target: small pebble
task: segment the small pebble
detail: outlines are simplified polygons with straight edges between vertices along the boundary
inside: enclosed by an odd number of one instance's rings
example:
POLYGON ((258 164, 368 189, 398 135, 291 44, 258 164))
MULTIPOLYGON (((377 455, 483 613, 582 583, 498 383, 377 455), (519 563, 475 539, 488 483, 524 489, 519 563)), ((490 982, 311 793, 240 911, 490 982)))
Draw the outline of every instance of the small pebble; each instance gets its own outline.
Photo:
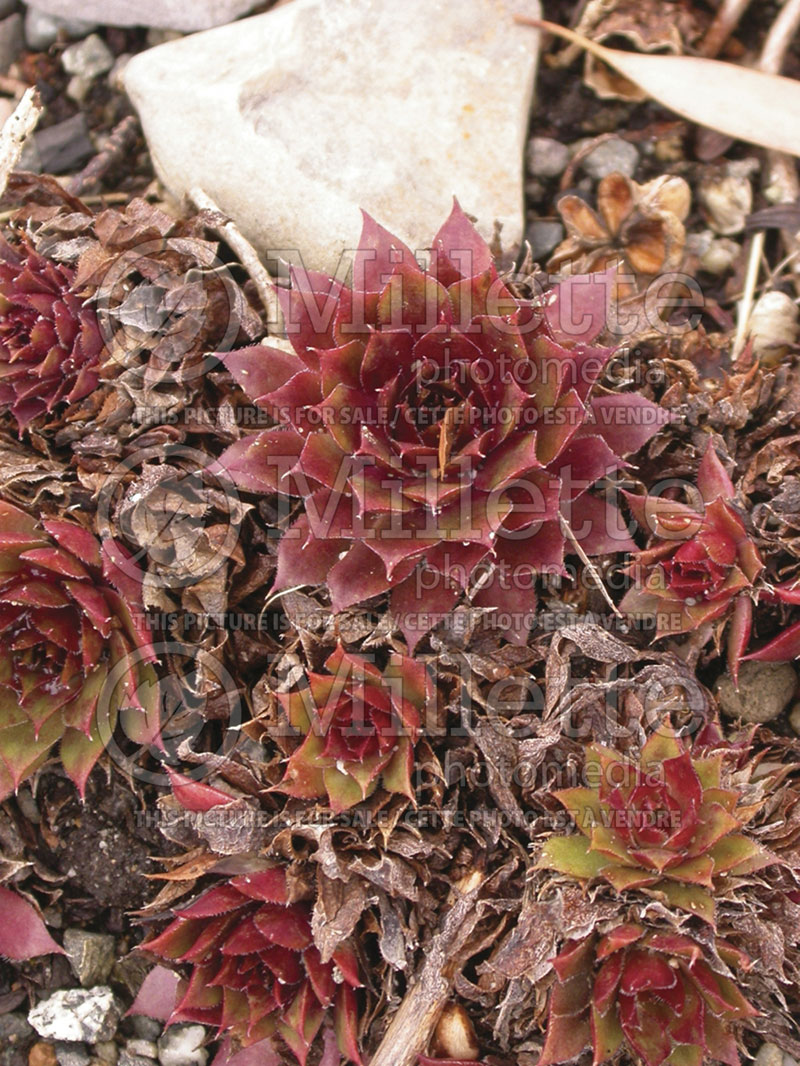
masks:
POLYGON ((17 0, 0 0, 0 18, 4 18, 16 11, 18 5, 17 0))
POLYGON ((758 299, 752 311, 749 326, 749 334, 752 339, 754 354, 763 361, 773 364, 777 362, 785 355, 788 348, 796 344, 800 335, 800 310, 790 295, 780 291, 773 290, 765 293, 758 299))
POLYGON ((88 988, 103 984, 108 979, 116 960, 116 939, 111 935, 89 932, 79 929, 67 929, 64 934, 63 945, 73 971, 83 987, 88 988))
POLYGON ((109 73, 108 80, 110 87, 117 92, 124 92, 124 84, 122 79, 124 71, 131 58, 131 53, 123 53, 115 59, 114 64, 109 73))
POLYGON ((581 164, 584 170, 589 176, 598 181, 613 173, 620 173, 628 177, 632 177, 639 162, 639 155, 636 147, 628 142, 620 138, 612 138, 601 143, 583 159, 581 164))
POLYGON ((73 989, 59 990, 37 1004, 28 1014, 28 1021, 44 1039, 92 1043, 108 1040, 115 1034, 121 1011, 111 989, 103 985, 90 989, 73 989))
POLYGON ((153 1060, 142 1056, 134 1055, 130 1054, 126 1049, 120 1052, 117 1066, 153 1066, 153 1060))
POLYGON ((78 1042, 72 1042, 56 1041, 55 1046, 55 1052, 58 1066, 89 1066, 90 1060, 90 1056, 85 1044, 78 1042))
POLYGON ((61 30, 70 39, 82 38, 96 28, 96 23, 85 21, 77 18, 65 19, 49 15, 29 6, 26 11, 24 27, 25 37, 28 46, 31 50, 38 51, 45 50, 57 40, 61 30))
POLYGON ((800 735, 800 702, 794 704, 789 713, 789 722, 792 729, 796 734, 800 735))
POLYGON ((126 1051, 130 1054, 136 1056, 136 1055, 154 1060, 158 1059, 158 1047, 155 1041, 137 1038, 126 1041, 126 1051))
POLYGON ((564 238, 564 227, 560 222, 546 219, 538 219, 529 223, 526 232, 526 238, 531 247, 531 253, 534 261, 541 262, 564 238))
POLYGON ((772 721, 780 715, 794 695, 797 685, 797 675, 791 663, 780 663, 748 661, 740 665, 738 691, 734 688, 733 679, 726 673, 716 681, 715 689, 721 710, 728 716, 753 723, 763 723, 772 721))
POLYGON ((731 236, 742 232, 753 206, 753 191, 750 176, 759 167, 752 158, 729 163, 718 173, 708 175, 700 181, 698 192, 698 197, 709 225, 717 233, 724 236, 731 236))
POLYGON ((208 1058, 208 1052, 203 1046, 207 1036, 205 1028, 199 1025, 188 1025, 186 1026, 173 1026, 166 1030, 158 1041, 158 1060, 162 1066, 205 1066, 208 1058))
POLYGON ((570 152, 568 147, 555 139, 547 137, 534 137, 529 140, 527 148, 527 161, 530 174, 535 177, 546 178, 556 177, 564 171, 569 161, 570 152))
POLYGON ((109 1066, 116 1066, 119 1054, 119 1048, 115 1041, 102 1041, 94 1044, 92 1050, 96 1059, 109 1066))
POLYGON ((783 1066, 784 1052, 774 1044, 768 1042, 761 1045, 754 1059, 753 1066, 783 1066))
POLYGON ((145 1040, 157 1042, 163 1031, 163 1024, 157 1020, 140 1015, 135 1015, 128 1019, 135 1036, 145 1040))
POLYGON ((36 1042, 30 1049, 28 1056, 28 1066, 58 1066, 55 1049, 52 1044, 45 1042, 36 1042))
POLYGON ((102 38, 95 34, 91 34, 85 38, 67 47, 61 57, 62 66, 67 73, 91 80, 110 70, 114 64, 114 57, 102 38))
POLYGON ((23 20, 21 14, 13 14, 0 21, 0 74, 6 74, 11 66, 17 59, 24 46, 23 20))

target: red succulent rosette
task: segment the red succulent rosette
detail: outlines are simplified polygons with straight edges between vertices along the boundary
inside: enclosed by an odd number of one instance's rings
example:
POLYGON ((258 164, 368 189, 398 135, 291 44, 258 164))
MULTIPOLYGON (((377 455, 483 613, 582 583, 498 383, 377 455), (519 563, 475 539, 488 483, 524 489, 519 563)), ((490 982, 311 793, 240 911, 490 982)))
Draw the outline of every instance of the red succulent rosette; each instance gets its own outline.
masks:
POLYGON ((0 411, 10 411, 22 432, 38 417, 54 411, 59 405, 73 403, 85 397, 96 388, 99 380, 98 366, 104 345, 94 310, 72 291, 74 271, 39 254, 25 238, 13 246, 0 236, 0 411))
POLYGON ((121 707, 141 712, 139 740, 154 739, 157 724, 140 701, 140 690, 153 691, 152 650, 147 633, 141 628, 141 583, 133 576, 130 559, 121 570, 122 548, 113 541, 99 542, 88 530, 72 521, 58 519, 38 521, 10 503, 0 500, 0 793, 0 799, 10 794, 46 760, 52 748, 60 742, 60 759, 67 773, 83 794, 87 777, 112 733, 121 707))
POLYGON ((326 661, 327 674, 307 672, 300 687, 277 695, 291 727, 305 739, 290 757, 280 789, 294 797, 308 799, 327 798, 332 810, 338 813, 364 800, 380 785, 387 791, 414 797, 411 779, 414 749, 431 686, 424 665, 399 654, 392 654, 383 670, 364 657, 349 654, 339 645, 326 661))
POLYGON ((241 490, 304 497, 305 511, 281 537, 275 588, 327 582, 335 612, 391 589, 390 605, 411 647, 469 591, 473 604, 498 610, 496 627, 524 643, 535 611, 534 579, 543 572, 562 573, 565 548, 564 518, 588 555, 631 548, 631 542, 612 502, 589 491, 599 479, 624 465, 621 456, 639 449, 670 416, 641 396, 606 394, 596 385, 612 350, 589 347, 605 326, 608 288, 604 275, 571 279, 541 302, 519 299, 498 275, 489 249, 458 206, 433 240, 429 269, 423 269, 408 248, 367 216, 354 262, 352 288, 321 274, 293 270, 291 289, 278 289, 294 351, 258 346, 219 355, 247 396, 274 418, 277 427, 242 439, 223 453, 219 464, 241 490))
POLYGON ((143 949, 168 961, 190 967, 190 976, 179 984, 176 1006, 168 1022, 196 1022, 216 1027, 220 1034, 231 1033, 245 1048, 278 1034, 285 1042, 302 1066, 328 1014, 332 1016, 340 1051, 351 1062, 359 1064, 357 1004, 353 990, 361 985, 357 958, 351 947, 343 944, 324 962, 312 939, 310 902, 292 899, 284 868, 270 865, 216 885, 176 913, 177 917, 160 935, 143 945, 143 949))
POLYGON ((648 930, 634 923, 620 925, 599 939, 594 935, 568 943, 553 962, 556 979, 550 997, 547 1034, 539 1066, 571 1061, 588 1047, 592 1049, 594 1066, 612 1059, 623 1049, 642 1060, 648 1066, 699 1066, 710 1059, 737 1066, 740 1062, 734 1026, 758 1015, 736 986, 731 972, 749 969, 748 957, 723 939, 715 938, 712 951, 691 937, 670 931, 648 930))
POLYGON ((703 624, 731 616, 728 644, 728 663, 734 679, 752 628, 753 594, 754 583, 764 565, 732 501, 735 494, 733 485, 709 442, 697 475, 698 502, 695 507, 658 497, 625 495, 638 524, 654 534, 653 544, 646 550, 637 552, 628 569, 635 582, 620 605, 631 616, 640 619, 656 618, 656 638, 694 630, 703 624))
POLYGON ((580 833, 568 836, 552 836, 546 843, 538 866, 581 879, 604 878, 619 892, 640 889, 713 924, 715 911, 713 893, 722 885, 721 878, 752 873, 778 860, 741 829, 756 815, 759 805, 747 805, 739 791, 723 786, 723 751, 695 755, 675 733, 664 728, 648 738, 637 761, 625 760, 620 754, 598 743, 586 747, 585 777, 588 785, 555 792, 556 798, 572 816, 580 833))

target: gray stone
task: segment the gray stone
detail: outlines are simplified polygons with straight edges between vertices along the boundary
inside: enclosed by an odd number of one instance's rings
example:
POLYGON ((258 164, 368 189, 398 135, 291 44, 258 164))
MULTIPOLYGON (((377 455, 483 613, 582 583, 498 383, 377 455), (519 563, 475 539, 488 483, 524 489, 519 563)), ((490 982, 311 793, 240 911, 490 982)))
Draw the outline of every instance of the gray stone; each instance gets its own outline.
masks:
POLYGON ((565 232, 563 225, 558 221, 543 219, 537 219, 530 223, 526 231, 526 237, 531 247, 531 253, 534 261, 540 262, 563 240, 565 232))
MULTIPOLYGON (((29 6, 26 11, 24 27, 25 39, 29 48, 33 50, 45 50, 57 40, 61 31, 69 38, 74 39, 80 38, 91 32, 98 24, 77 17, 63 18, 54 17, 43 10, 29 6)), ((73 10, 80 9, 83 5, 75 4, 73 10)))
POLYGON ((55 1052, 57 1061, 60 1066, 89 1066, 90 1060, 90 1056, 84 1043, 57 1041, 55 1044, 55 1052))
POLYGON ((770 722, 779 716, 791 700, 797 686, 797 675, 791 663, 746 661, 740 666, 738 691, 734 686, 733 680, 727 673, 721 676, 715 685, 715 689, 721 710, 730 717, 742 719, 747 722, 756 723, 770 722))
POLYGON ((356 248, 364 209, 414 249, 425 248, 449 213, 454 194, 488 239, 499 221, 504 249, 515 252, 523 238, 523 160, 537 60, 538 33, 513 21, 513 14, 539 15, 539 0, 404 0, 401 12, 395 0, 295 0, 249 20, 167 44, 134 56, 125 69, 125 85, 141 117, 157 173, 174 197, 200 185, 269 259, 286 258, 299 249, 308 267, 335 272, 344 251, 356 248))
POLYGON ((67 47, 61 57, 62 66, 67 73, 91 80, 110 70, 114 64, 114 57, 104 41, 96 34, 91 34, 85 38, 67 47))
POLYGON ((0 1066, 24 1066, 27 1062, 27 1051, 35 1038, 35 1033, 23 1015, 12 1013, 0 1015, 0 1066))
POLYGON ((59 1041, 94 1043, 110 1039, 114 1035, 120 1015, 120 1008, 111 989, 103 985, 90 989, 70 989, 57 991, 30 1011, 28 1017, 29 1022, 44 1039, 59 1041))
POLYGON ((80 929, 67 929, 64 934, 63 944, 71 966, 82 987, 87 988, 102 984, 109 976, 116 960, 116 949, 115 938, 111 935, 88 932, 80 929))
POLYGON ((17 59, 24 46, 23 20, 21 14, 15 13, 0 21, 0 74, 6 74, 11 66, 17 59))
POLYGON ((150 1041, 157 1041, 163 1030, 163 1023, 155 1019, 152 1019, 142 1015, 133 1015, 128 1020, 136 1037, 150 1041))
POLYGON ((98 1061, 113 1066, 117 1065, 119 1054, 119 1048, 114 1040, 97 1042, 92 1049, 94 1056, 98 1061))
POLYGON ((789 722, 792 729, 796 734, 800 735, 800 702, 794 704, 789 713, 789 722))
POLYGON ((19 6, 17 0, 0 0, 0 18, 4 18, 16 11, 19 6))
POLYGON ((777 1045, 768 1042, 761 1045, 753 1061, 753 1066, 783 1066, 784 1053, 777 1045))
POLYGON ((163 1033, 158 1042, 158 1059, 161 1066, 205 1066, 208 1056, 208 1052, 203 1046, 207 1036, 206 1030, 200 1025, 186 1025, 184 1026, 171 1026, 163 1033))
POLYGON ((635 146, 620 138, 612 138, 601 143, 588 155, 583 159, 581 164, 584 171, 595 180, 599 180, 613 173, 620 173, 631 178, 635 172, 639 159, 638 151, 635 146))
POLYGON ((527 156, 528 170, 534 177, 549 178, 559 176, 565 169, 570 159, 570 151, 568 147, 555 139, 547 137, 534 137, 529 140, 527 148, 527 156))
POLYGON ((154 1066, 153 1060, 147 1057, 132 1054, 127 1050, 121 1050, 116 1066, 154 1066))
POLYGON ((127 1040, 125 1049, 130 1055, 134 1055, 155 1060, 158 1058, 158 1049, 156 1041, 138 1038, 127 1040))
POLYGON ((227 23, 251 11, 262 0, 36 0, 38 9, 50 15, 73 20, 77 17, 93 19, 97 24, 121 26, 153 26, 190 32, 207 29, 227 23))

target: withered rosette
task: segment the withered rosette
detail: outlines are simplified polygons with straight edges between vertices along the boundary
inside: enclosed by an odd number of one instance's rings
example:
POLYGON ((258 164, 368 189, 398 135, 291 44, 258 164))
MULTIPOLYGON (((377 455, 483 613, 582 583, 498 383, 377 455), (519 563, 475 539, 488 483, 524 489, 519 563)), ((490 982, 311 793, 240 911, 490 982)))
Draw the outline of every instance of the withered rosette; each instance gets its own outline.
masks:
POLYGON ((429 269, 423 269, 407 247, 367 216, 354 264, 352 288, 321 274, 294 270, 291 289, 278 289, 294 351, 258 346, 219 355, 247 396, 276 420, 276 428, 242 438, 221 456, 220 467, 242 491, 302 496, 305 510, 281 537, 275 588, 327 583, 334 612, 389 591, 391 609, 412 648, 468 592, 474 605, 496 609, 495 626, 512 640, 525 641, 534 614, 536 575, 563 572, 567 520, 587 555, 627 549, 632 545, 613 501, 589 491, 598 480, 625 465, 620 457, 639 449, 670 416, 641 396, 603 394, 596 384, 612 351, 589 346, 605 326, 608 294, 602 279, 573 279, 538 302, 517 297, 498 274, 489 249, 457 205, 433 242, 429 269))

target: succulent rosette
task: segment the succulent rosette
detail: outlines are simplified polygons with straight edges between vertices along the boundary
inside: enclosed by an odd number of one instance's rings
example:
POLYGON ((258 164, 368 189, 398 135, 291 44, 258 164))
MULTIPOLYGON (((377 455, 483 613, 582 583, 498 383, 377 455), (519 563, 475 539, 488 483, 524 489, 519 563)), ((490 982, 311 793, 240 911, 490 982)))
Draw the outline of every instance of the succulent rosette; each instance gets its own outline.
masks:
POLYGON ((550 997, 547 1034, 539 1066, 570 1061, 588 1048, 592 1049, 594 1066, 614 1058, 623 1048, 650 1066, 700 1066, 704 1061, 713 1060, 740 1066, 735 1027, 758 1013, 739 991, 731 975, 750 966, 746 955, 721 938, 715 938, 712 950, 691 937, 669 930, 647 929, 635 923, 621 924, 599 939, 594 935, 568 943, 553 961, 556 979, 550 997))
POLYGON ((555 796, 573 818, 580 833, 567 836, 552 836, 546 843, 538 866, 581 879, 603 878, 619 892, 638 889, 665 899, 671 905, 713 923, 715 893, 722 885, 720 878, 751 873, 778 860, 742 830, 761 805, 747 806, 738 790, 724 787, 723 774, 724 751, 694 755, 672 731, 663 730, 649 736, 637 762, 629 761, 613 750, 595 743, 586 749, 585 779, 592 785, 556 791, 555 796))
POLYGON ((638 524, 654 533, 654 540, 648 550, 637 552, 628 570, 635 582, 622 601, 621 608, 634 618, 656 618, 656 638, 691 631, 703 624, 731 617, 727 649, 729 667, 734 678, 752 629, 754 582, 763 568, 762 560, 741 518, 731 502, 735 494, 733 485, 709 441, 697 475, 698 507, 658 497, 625 495, 638 524))
POLYGON ((221 456, 221 467, 242 490, 303 496, 306 508, 280 540, 276 588, 327 582, 335 612, 391 589, 391 608, 411 647, 469 591, 474 603, 508 616, 496 625, 514 640, 525 641, 535 605, 533 578, 543 572, 562 573, 566 519, 588 556, 632 547, 613 502, 589 491, 599 479, 623 466, 622 456, 638 450, 670 416, 640 396, 603 394, 596 384, 612 351, 589 346, 605 327, 608 291, 603 275, 571 279, 548 296, 544 307, 516 296, 498 274, 489 249, 457 205, 433 242, 429 269, 423 269, 408 248, 366 215, 350 288, 322 274, 293 270, 291 289, 278 289, 294 351, 258 346, 219 355, 247 396, 276 420, 276 427, 238 441, 221 456))
POLYGON ((153 692, 152 647, 135 614, 141 614, 141 588, 126 558, 122 570, 122 548, 111 540, 101 544, 93 534, 73 521, 58 519, 38 521, 10 503, 0 500, 0 781, 0 799, 10 794, 46 760, 52 748, 60 742, 60 759, 67 773, 83 794, 87 778, 114 729, 120 709, 129 708, 134 716, 129 724, 140 740, 154 739, 158 729, 146 696, 153 692))
POLYGON ((72 291, 74 271, 39 254, 26 239, 14 246, 0 237, 0 411, 10 411, 22 432, 39 416, 48 414, 60 405, 77 402, 97 388, 99 378, 98 367, 104 345, 94 310, 72 291))
POLYGON ((272 865, 260 870, 236 876, 210 889, 176 913, 176 918, 160 935, 143 945, 144 949, 168 961, 189 966, 190 976, 179 985, 177 1002, 169 1022, 198 1022, 232 1034, 245 1047, 276 1035, 282 1038, 303 1066, 327 1016, 332 1016, 340 1051, 351 1063, 361 1063, 357 1040, 358 1019, 354 989, 360 986, 359 965, 353 949, 343 943, 328 960, 324 962, 312 939, 310 902, 292 899, 284 868, 272 865))
POLYGON ((338 813, 366 799, 380 784, 384 790, 415 797, 411 781, 414 751, 428 697, 430 683, 424 665, 399 654, 391 655, 384 670, 363 657, 349 654, 339 645, 326 661, 327 674, 306 672, 303 686, 277 695, 291 727, 305 739, 290 757, 280 789, 294 797, 308 799, 326 798, 332 810, 338 813))

